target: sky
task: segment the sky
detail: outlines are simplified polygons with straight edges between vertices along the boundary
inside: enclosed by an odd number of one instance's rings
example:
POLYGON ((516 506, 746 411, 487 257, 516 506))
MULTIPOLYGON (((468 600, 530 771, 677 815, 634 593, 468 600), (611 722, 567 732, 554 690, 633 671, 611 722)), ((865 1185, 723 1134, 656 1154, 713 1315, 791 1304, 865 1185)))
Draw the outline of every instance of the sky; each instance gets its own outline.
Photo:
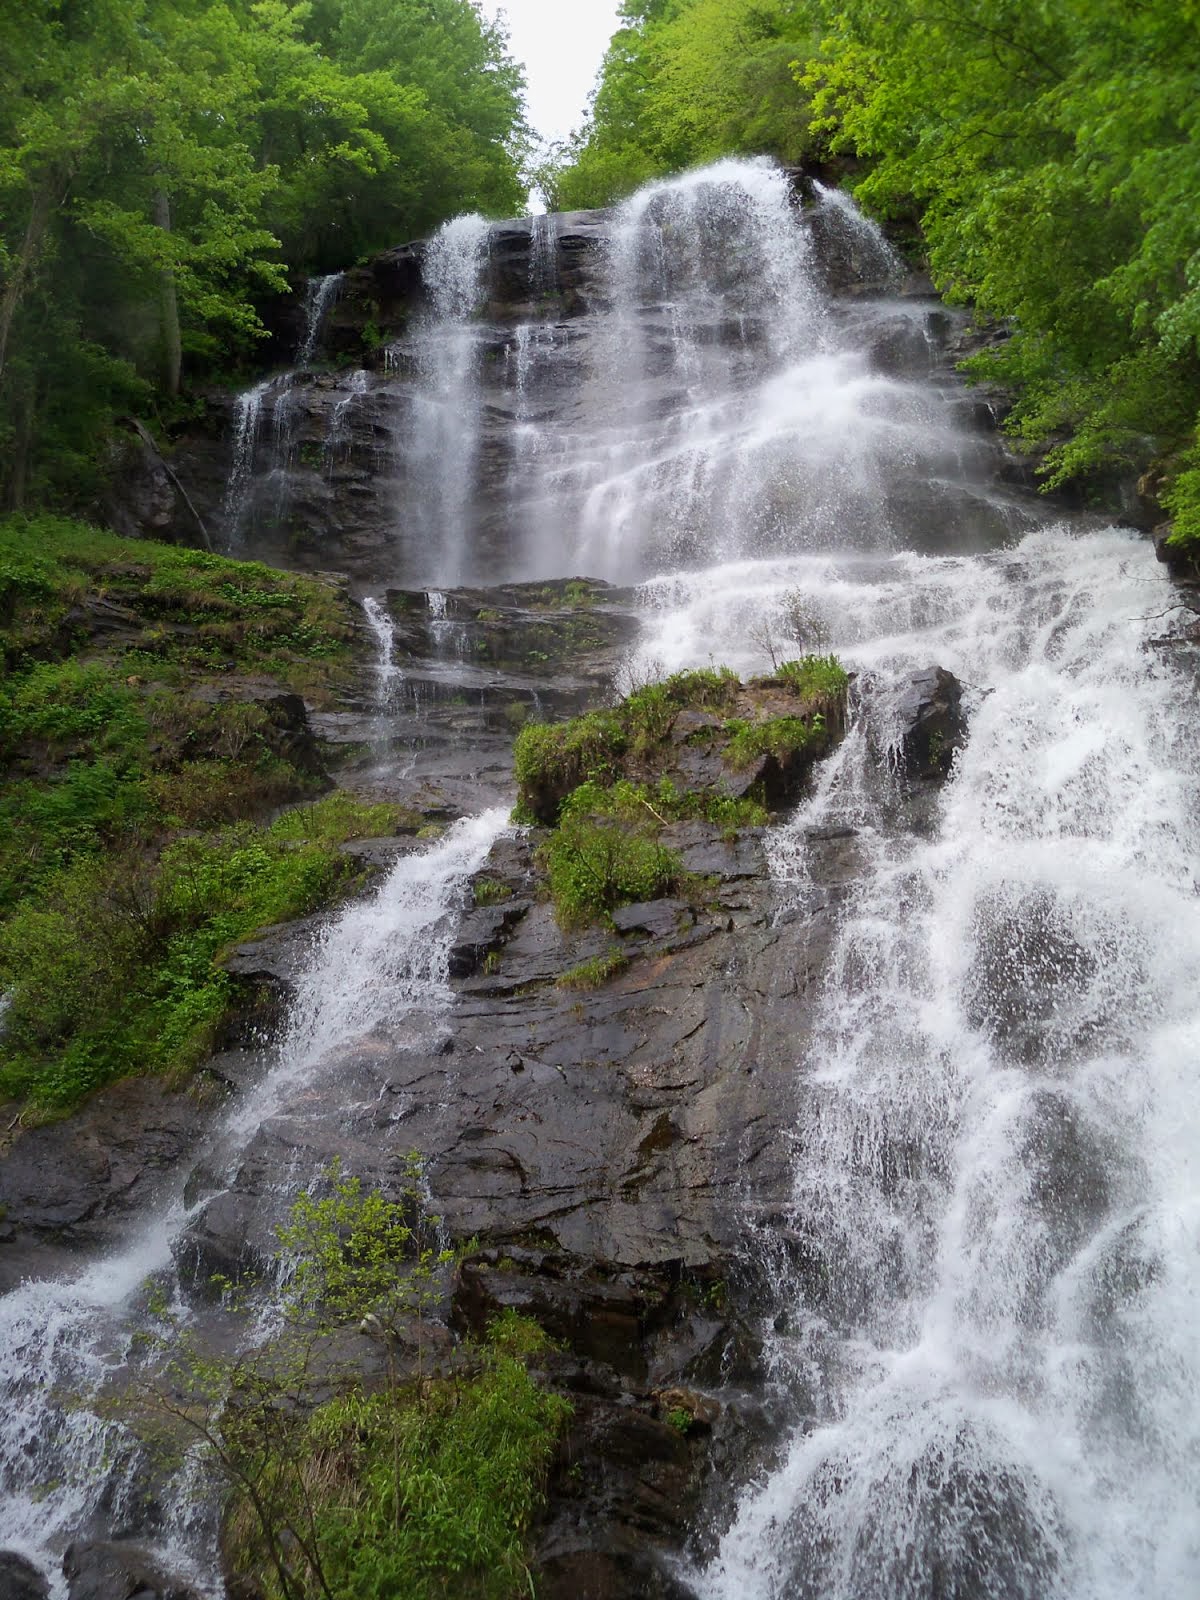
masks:
POLYGON ((528 120, 535 130, 549 140, 563 138, 579 125, 606 47, 617 25, 617 0, 483 0, 482 11, 493 17, 502 10, 507 15, 510 37, 510 54, 526 68, 528 120))

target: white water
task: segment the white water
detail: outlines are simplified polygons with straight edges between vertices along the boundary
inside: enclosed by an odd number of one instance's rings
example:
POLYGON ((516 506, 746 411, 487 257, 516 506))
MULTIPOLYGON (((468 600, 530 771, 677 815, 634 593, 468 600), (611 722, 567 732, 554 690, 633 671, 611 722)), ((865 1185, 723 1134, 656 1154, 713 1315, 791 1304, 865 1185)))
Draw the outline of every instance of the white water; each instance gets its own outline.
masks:
POLYGON ((228 545, 235 549, 244 531, 261 424, 263 398, 272 386, 274 379, 265 379, 239 395, 235 403, 234 424, 231 464, 222 505, 222 517, 228 545))
POLYGON ((309 367, 316 354, 321 334, 328 314, 339 294, 344 280, 344 273, 337 272, 323 276, 311 278, 308 283, 305 300, 305 328, 296 354, 296 366, 301 369, 309 367))
POLYGON ((475 486, 480 433, 479 369, 481 331, 475 319, 483 295, 490 228, 482 217, 467 214, 446 223, 428 243, 422 265, 422 280, 429 304, 414 339, 412 354, 420 378, 410 395, 411 419, 402 447, 404 478, 402 514, 406 539, 420 552, 424 577, 449 586, 460 580, 475 486))
POLYGON ((381 708, 386 708, 397 679, 404 677, 402 670, 394 661, 395 638, 391 619, 384 605, 373 596, 365 596, 362 601, 362 609, 376 646, 376 659, 374 665, 376 685, 376 699, 381 708))
POLYGON ((847 912, 805 1059, 793 1220, 818 1268, 779 1286, 791 1327, 774 1354, 805 1415, 778 1471, 749 1489, 701 1589, 706 1600, 857 1600, 945 1595, 1183 1600, 1200 1590, 1200 1194, 1194 1162, 1200 1095, 1190 1068, 1200 1047, 1197 750, 1180 732, 1181 682, 1153 648, 1171 594, 1137 537, 1116 530, 1083 535, 1058 526, 992 556, 798 562, 785 572, 746 567, 659 586, 655 647, 668 666, 695 659, 701 637, 725 657, 751 594, 769 606, 786 584, 799 615, 822 619, 830 646, 878 688, 856 731, 824 773, 816 798, 776 840, 776 872, 804 895, 804 829, 835 820, 859 827, 866 868, 847 912), (971 685, 972 729, 929 839, 898 835, 886 825, 886 783, 868 748, 889 738, 888 686, 935 661, 971 685))
MULTIPOLYGON (((316 354, 325 320, 344 279, 343 272, 309 279, 304 300, 304 325, 292 370, 263 380, 237 396, 235 403, 231 460, 220 512, 228 549, 239 553, 254 522, 257 501, 262 501, 277 523, 286 516, 289 498, 289 474, 295 458, 297 415, 302 401, 295 382, 298 373, 308 371, 316 354), (264 400, 270 396, 270 446, 265 463, 259 464, 259 446, 262 435, 264 400), (256 474, 261 473, 263 482, 256 484, 256 474)), ((334 416, 335 426, 343 420, 340 405, 334 416)))
MULTIPOLYGON (((119 1383, 147 1280, 170 1269, 174 1244, 189 1220, 181 1176, 126 1244, 69 1279, 29 1283, 0 1299, 0 1543, 37 1561, 62 1595, 65 1591, 57 1572, 62 1549, 107 1502, 110 1521, 120 1523, 122 1496, 134 1492, 135 1443, 122 1427, 99 1416, 91 1405, 107 1382, 119 1383)), ((464 882, 481 864, 506 823, 506 812, 495 808, 458 824, 428 850, 400 857, 378 890, 326 926, 301 977, 287 1030, 259 1086, 235 1100, 213 1139, 206 1159, 232 1181, 248 1143, 264 1121, 303 1097, 304 1085, 338 1071, 339 1056, 367 1033, 386 1030, 399 1037, 411 1026, 434 1027, 450 1000, 446 962, 464 882)), ((177 1516, 162 1529, 163 1552, 170 1565, 214 1594, 212 1529, 201 1526, 208 1543, 190 1544, 196 1530, 186 1516, 177 1516)), ((177 1485, 177 1512, 185 1485, 177 1485)))

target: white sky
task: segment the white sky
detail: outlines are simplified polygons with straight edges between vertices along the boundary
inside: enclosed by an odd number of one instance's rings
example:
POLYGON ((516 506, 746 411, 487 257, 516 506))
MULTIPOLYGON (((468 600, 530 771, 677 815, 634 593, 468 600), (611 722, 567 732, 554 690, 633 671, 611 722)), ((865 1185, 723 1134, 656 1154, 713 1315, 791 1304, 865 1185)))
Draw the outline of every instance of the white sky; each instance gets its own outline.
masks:
POLYGON ((546 139, 562 138, 579 125, 604 52, 617 25, 617 0, 483 0, 482 9, 492 18, 502 10, 508 18, 511 55, 526 68, 528 121, 546 139))

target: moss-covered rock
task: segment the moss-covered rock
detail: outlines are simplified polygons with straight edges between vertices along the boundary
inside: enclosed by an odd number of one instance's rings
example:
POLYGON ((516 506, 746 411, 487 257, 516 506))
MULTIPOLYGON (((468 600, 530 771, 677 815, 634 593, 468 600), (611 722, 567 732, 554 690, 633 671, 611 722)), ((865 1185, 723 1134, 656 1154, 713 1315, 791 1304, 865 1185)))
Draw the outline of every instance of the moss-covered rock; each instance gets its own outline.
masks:
POLYGON ((552 827, 558 822, 565 802, 585 783, 605 789, 624 783, 644 790, 643 805, 671 817, 700 816, 720 822, 729 802, 743 801, 769 811, 781 809, 796 799, 813 761, 825 754, 844 731, 847 675, 833 657, 810 657, 784 664, 774 675, 742 682, 727 668, 682 672, 638 690, 614 707, 555 725, 531 724, 520 731, 513 754, 520 816, 552 827))
POLYGON ((514 752, 519 818, 551 827, 538 856, 561 925, 578 926, 631 903, 702 892, 703 887, 661 835, 680 820, 703 820, 728 833, 767 822, 771 812, 796 800, 813 761, 825 753, 844 730, 847 676, 833 657, 809 657, 744 684, 727 668, 683 672, 638 690, 616 706, 554 725, 530 724, 519 733, 514 752))

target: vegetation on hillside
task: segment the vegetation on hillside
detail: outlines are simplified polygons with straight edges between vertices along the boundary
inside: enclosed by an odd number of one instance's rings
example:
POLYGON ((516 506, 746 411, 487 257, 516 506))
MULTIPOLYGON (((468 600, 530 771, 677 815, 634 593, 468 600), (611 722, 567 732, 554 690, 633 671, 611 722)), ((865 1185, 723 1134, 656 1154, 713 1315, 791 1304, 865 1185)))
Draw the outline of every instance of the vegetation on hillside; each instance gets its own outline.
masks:
POLYGON ((460 210, 510 214, 524 204, 517 160, 524 141, 521 70, 506 56, 505 36, 464 0, 35 0, 0 8, 0 507, 89 505, 104 481, 117 418, 130 411, 157 428, 185 414, 187 376, 234 369, 263 333, 254 306, 297 274, 344 267, 365 253, 419 235, 460 210))
POLYGON ((210 1049, 233 998, 231 981, 213 958, 261 926, 313 910, 353 876, 353 864, 337 847, 346 838, 389 831, 405 820, 393 806, 362 805, 343 795, 316 798, 327 785, 295 688, 318 694, 339 682, 348 664, 351 616, 349 604, 326 583, 196 551, 117 538, 77 523, 45 517, 0 522, 0 755, 8 777, 0 802, 0 992, 9 996, 0 1033, 0 1096, 22 1096, 44 1109, 68 1107, 91 1089, 129 1072, 186 1070, 210 1049), (305 802, 272 822, 264 820, 288 802, 305 802))
POLYGON ((1047 485, 1161 463, 1162 499, 1175 516, 1175 542, 1200 553, 1200 207, 1200 14, 1193 0, 1059 0, 1049 7, 1020 0, 949 0, 932 9, 909 0, 628 0, 606 59, 589 121, 546 178, 553 195, 571 205, 606 204, 653 176, 729 152, 849 160, 857 197, 872 213, 919 233, 941 290, 1013 325, 1012 340, 973 363, 976 374, 1011 384, 1019 396, 1009 427, 1025 442, 1048 450, 1047 485))
POLYGON ((225 1569, 270 1600, 362 1600, 404 1596, 406 1600, 518 1600, 533 1593, 525 1548, 552 1454, 572 1407, 540 1386, 528 1369, 549 1347, 538 1324, 509 1311, 493 1319, 482 1339, 466 1341, 435 1367, 424 1352, 422 1321, 441 1300, 457 1254, 436 1242, 437 1221, 422 1213, 419 1167, 410 1159, 407 1180, 394 1200, 335 1169, 324 1175, 323 1193, 302 1195, 280 1235, 284 1324, 271 1340, 235 1357, 207 1352, 165 1304, 144 1379, 143 1432, 171 1456, 198 1437, 229 1492, 222 1539, 225 1569), (364 1362, 358 1333, 381 1346, 380 1363, 364 1362))

